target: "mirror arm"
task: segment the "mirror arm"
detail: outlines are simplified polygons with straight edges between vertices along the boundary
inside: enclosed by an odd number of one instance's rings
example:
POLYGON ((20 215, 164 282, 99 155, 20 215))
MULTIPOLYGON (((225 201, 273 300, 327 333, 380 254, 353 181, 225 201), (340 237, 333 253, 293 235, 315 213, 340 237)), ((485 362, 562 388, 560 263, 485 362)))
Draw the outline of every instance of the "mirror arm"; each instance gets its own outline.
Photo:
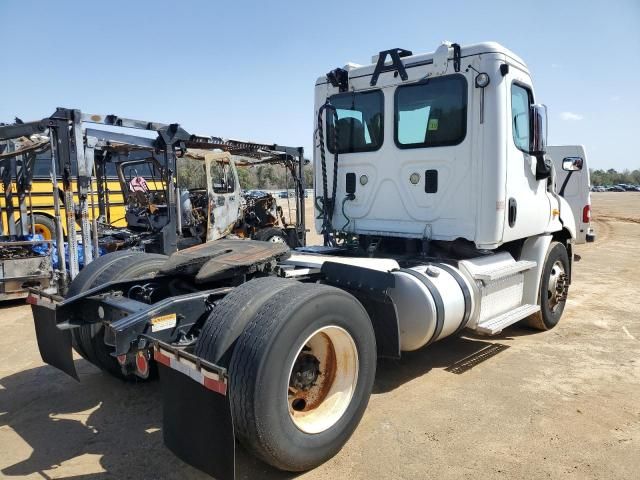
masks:
POLYGON ((542 180, 551 177, 551 163, 545 161, 544 153, 540 153, 535 155, 536 161, 536 180, 542 180))

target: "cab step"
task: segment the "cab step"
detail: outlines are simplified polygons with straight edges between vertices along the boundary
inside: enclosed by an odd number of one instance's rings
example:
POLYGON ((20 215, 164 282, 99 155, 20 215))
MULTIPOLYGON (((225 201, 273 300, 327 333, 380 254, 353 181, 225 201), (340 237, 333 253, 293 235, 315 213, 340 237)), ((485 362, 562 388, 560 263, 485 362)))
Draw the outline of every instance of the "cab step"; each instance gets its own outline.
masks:
POLYGON ((473 272, 473 277, 477 280, 487 283, 495 281, 533 268, 537 265, 534 261, 521 260, 514 262, 510 262, 506 264, 499 265, 492 268, 484 268, 477 271, 473 272))
POLYGON ((494 335, 500 333, 505 328, 515 323, 540 310, 539 305, 525 304, 478 324, 475 329, 478 333, 490 335, 494 335))

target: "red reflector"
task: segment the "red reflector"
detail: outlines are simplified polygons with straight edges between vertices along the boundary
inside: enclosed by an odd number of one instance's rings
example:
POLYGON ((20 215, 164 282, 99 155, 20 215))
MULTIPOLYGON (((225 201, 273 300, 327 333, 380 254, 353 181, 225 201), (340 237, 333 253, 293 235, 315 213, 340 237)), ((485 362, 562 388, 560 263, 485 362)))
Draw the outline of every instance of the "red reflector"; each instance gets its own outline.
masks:
POLYGON ((143 352, 138 352, 138 354, 136 357, 136 366, 138 373, 142 375, 143 376, 147 376, 149 367, 146 357, 145 357, 143 352))
POLYGON ((224 382, 215 380, 204 376, 203 379, 203 383, 204 387, 208 389, 226 396, 227 385, 224 382))
POLYGON ((154 358, 157 362, 161 363, 166 366, 169 367, 171 366, 171 362, 169 357, 163 354, 160 351, 156 350, 154 352, 154 358))
POLYGON ((582 219, 583 223, 590 223, 591 217, 591 209, 590 205, 585 205, 583 209, 583 215, 582 219))
POLYGON ((37 305, 38 301, 37 297, 31 294, 29 294, 26 299, 26 303, 33 305, 37 305))
POLYGON ((117 359, 120 365, 125 365, 127 360, 127 356, 125 355, 119 355, 118 354, 117 359))

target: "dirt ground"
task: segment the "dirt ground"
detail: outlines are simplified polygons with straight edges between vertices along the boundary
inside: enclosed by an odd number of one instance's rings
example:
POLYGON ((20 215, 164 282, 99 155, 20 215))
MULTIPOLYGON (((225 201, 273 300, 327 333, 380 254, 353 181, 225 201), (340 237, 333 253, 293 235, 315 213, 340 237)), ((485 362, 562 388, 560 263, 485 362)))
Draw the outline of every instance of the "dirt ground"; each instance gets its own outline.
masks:
MULTIPOLYGON (((640 466, 640 255, 640 193, 601 193, 592 195, 597 242, 577 249, 583 260, 575 264, 574 282, 562 321, 556 329, 542 334, 512 326, 497 337, 464 336, 448 339, 396 361, 380 362, 375 387, 367 412, 352 438, 336 457, 300 478, 401 479, 476 479, 551 478, 601 479, 639 478, 640 466)), ((15 302, 0 309, 0 472, 6 478, 187 479, 209 478, 178 460, 163 446, 159 384, 130 385, 117 381, 78 358, 80 384, 40 361, 29 308, 15 302)), ((239 450, 238 479, 280 479, 296 477, 270 468, 239 450)))

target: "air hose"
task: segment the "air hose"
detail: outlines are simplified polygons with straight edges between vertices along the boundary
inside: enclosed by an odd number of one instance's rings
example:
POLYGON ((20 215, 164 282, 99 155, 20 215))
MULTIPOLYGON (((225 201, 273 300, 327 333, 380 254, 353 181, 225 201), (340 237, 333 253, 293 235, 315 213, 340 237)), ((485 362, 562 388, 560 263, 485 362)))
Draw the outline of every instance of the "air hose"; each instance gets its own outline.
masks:
POLYGON ((320 107, 317 118, 318 126, 318 134, 320 146, 321 165, 322 175, 322 197, 316 197, 316 206, 320 212, 320 216, 317 218, 322 218, 322 227, 321 232, 323 236, 325 246, 335 246, 335 230, 332 224, 332 221, 335 208, 335 196, 337 188, 338 160, 338 145, 337 112, 335 107, 327 100, 325 104, 320 107), (332 189, 331 196, 329 197, 327 177, 326 160, 323 120, 323 114, 325 110, 331 112, 334 122, 333 135, 334 155, 333 168, 332 189))
POLYGON ((351 222, 350 218, 347 215, 345 211, 345 204, 347 201, 351 201, 355 200, 355 194, 351 193, 345 196, 342 202, 342 214, 347 221, 344 225, 341 230, 345 232, 347 228, 351 222))

